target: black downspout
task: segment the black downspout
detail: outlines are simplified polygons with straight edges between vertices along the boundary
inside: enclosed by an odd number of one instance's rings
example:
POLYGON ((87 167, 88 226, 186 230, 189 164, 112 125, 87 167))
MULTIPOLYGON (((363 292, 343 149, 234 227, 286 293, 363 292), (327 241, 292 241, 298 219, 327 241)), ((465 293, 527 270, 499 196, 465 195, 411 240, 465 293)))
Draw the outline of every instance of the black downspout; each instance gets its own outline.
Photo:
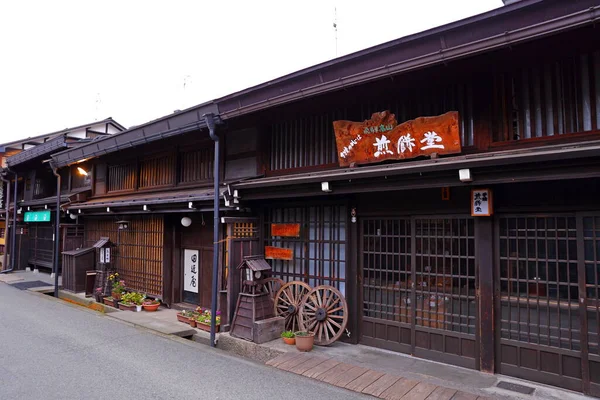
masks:
MULTIPOLYGON (((13 218, 11 237, 11 243, 10 262, 11 266, 8 270, 4 270, 0 272, 1 273, 7 273, 13 271, 15 268, 15 264, 16 254, 15 256, 16 248, 16 230, 17 210, 17 206, 18 196, 17 192, 18 186, 18 173, 7 168, 10 173, 14 174, 14 184, 13 188, 14 192, 13 218)), ((8 219, 6 222, 8 223, 8 219)))
POLYGON ((56 197, 56 207, 55 222, 54 245, 53 265, 54 279, 54 297, 57 298, 59 297, 58 290, 58 269, 59 259, 60 217, 60 210, 61 188, 61 177, 59 173, 58 174, 57 169, 51 161, 50 163, 53 173, 57 178, 56 197))
MULTIPOLYGON (((10 216, 9 206, 10 204, 11 189, 10 180, 5 178, 4 176, 0 176, 0 178, 6 185, 7 190, 5 200, 6 198, 6 202, 5 207, 6 207, 5 214, 5 239, 8 238, 9 229, 8 231, 10 216)), ((7 256, 7 248, 5 248, 2 264, 3 268, 8 272, 12 270, 7 268, 7 262, 6 264, 7 256)))
POLYGON ((215 348, 215 330, 217 306, 218 279, 219 239, 219 228, 220 222, 219 211, 220 199, 219 192, 220 162, 219 139, 215 134, 216 126, 214 114, 208 113, 204 115, 206 124, 209 130, 209 136, 214 142, 214 164, 213 168, 214 190, 214 211, 213 234, 213 270, 212 281, 211 304, 210 346, 215 348))

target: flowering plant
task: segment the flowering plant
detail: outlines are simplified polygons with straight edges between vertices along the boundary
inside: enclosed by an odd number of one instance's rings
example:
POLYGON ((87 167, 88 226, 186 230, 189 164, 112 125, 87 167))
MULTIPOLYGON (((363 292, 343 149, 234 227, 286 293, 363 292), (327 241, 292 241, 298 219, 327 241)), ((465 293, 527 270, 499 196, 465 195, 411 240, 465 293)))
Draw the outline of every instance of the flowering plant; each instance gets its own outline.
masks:
MULTIPOLYGON (((211 311, 208 309, 202 309, 201 307, 197 307, 195 311, 199 314, 196 318, 197 322, 203 324, 207 325, 211 325, 211 311)), ((218 311, 217 310, 215 319, 216 325, 220 325, 221 319, 220 315, 220 311, 218 311)))
POLYGON ((121 300, 122 303, 129 304, 133 304, 140 305, 142 304, 145 297, 146 296, 141 293, 135 292, 130 292, 122 295, 121 300))
POLYGON ((120 274, 116 273, 115 274, 111 274, 109 277, 110 282, 111 280, 112 288, 112 292, 119 293, 123 293, 125 289, 125 281, 120 279, 119 280, 119 275, 120 274))

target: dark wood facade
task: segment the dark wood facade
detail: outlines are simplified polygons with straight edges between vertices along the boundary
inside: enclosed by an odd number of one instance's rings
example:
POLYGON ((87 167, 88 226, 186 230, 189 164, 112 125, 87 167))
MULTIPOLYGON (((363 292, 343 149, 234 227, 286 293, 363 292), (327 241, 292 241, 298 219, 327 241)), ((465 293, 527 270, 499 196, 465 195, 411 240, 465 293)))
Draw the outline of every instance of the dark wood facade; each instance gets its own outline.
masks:
MULTIPOLYGON (((600 396, 600 303, 598 245, 600 209, 596 203, 600 161, 596 147, 600 137, 600 50, 595 27, 590 25, 519 44, 351 87, 227 120, 217 131, 222 141, 221 180, 239 192, 241 204, 226 209, 227 223, 222 224, 219 279, 220 303, 224 321, 230 321, 239 288, 239 274, 234 271, 244 255, 263 254, 265 245, 292 249, 292 260, 271 260, 274 275, 287 281, 301 280, 312 286, 323 284, 335 286, 347 297, 350 313, 347 341, 381 347, 447 363, 534 380, 600 396), (385 109, 394 113, 399 122, 458 110, 462 153, 437 159, 390 162, 374 167, 340 169, 333 130, 334 120, 362 121, 385 109), (489 188, 494 195, 494 214, 489 217, 471 217, 470 198, 472 188, 489 188), (300 224, 300 237, 275 237, 270 232, 272 222, 300 224), (452 162, 466 164, 475 177, 472 183, 462 183, 452 162), (319 177, 331 184, 332 192, 322 192, 319 177), (560 154, 579 151, 572 159, 560 154), (368 177, 353 178, 363 171, 369 171, 368 177), (402 173, 393 169, 404 164, 402 173)), ((169 304, 184 302, 210 306, 210 282, 212 278, 212 211, 209 200, 188 205, 185 199, 142 209, 150 195, 187 189, 200 192, 211 187, 214 155, 206 131, 196 131, 92 159, 92 196, 82 215, 88 243, 100 236, 118 235, 115 220, 131 220, 131 230, 119 241, 119 268, 133 288, 161 297, 169 304), (197 297, 188 298, 183 289, 183 253, 187 249, 199 251, 200 284, 197 297), (192 218, 190 227, 181 226, 181 217, 192 218), (125 197, 131 200, 121 207, 119 203, 125 197)))

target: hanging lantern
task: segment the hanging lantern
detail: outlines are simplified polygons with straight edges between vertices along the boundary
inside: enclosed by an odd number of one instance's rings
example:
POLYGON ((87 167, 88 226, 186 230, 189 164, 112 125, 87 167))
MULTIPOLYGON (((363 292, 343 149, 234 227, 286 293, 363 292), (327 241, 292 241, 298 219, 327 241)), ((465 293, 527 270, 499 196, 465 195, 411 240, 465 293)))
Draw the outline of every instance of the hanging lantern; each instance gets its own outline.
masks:
POLYGON ((183 217, 181 220, 181 222, 182 226, 187 227, 189 227, 191 225, 192 221, 189 217, 183 217))

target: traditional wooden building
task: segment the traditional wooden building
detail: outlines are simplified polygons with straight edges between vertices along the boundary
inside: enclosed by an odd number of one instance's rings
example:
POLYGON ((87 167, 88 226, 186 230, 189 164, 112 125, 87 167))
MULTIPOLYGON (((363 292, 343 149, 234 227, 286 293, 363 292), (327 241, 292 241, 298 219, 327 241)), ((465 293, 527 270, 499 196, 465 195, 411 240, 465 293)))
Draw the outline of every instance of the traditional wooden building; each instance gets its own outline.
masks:
MULTIPOLYGON (((16 226, 10 237, 15 243, 12 269, 39 268, 53 269, 54 255, 54 239, 57 222, 59 226, 60 250, 69 250, 81 247, 83 238, 81 227, 67 215, 63 214, 58 222, 56 221, 57 187, 57 179, 47 161, 53 153, 80 145, 126 129, 111 118, 9 143, 3 145, 5 150, 3 160, 5 164, 4 175, 12 190, 10 199, 6 198, 6 210, 17 211, 2 215, 4 219, 8 218, 10 227, 16 226)), ((85 199, 91 185, 89 166, 85 163, 61 171, 61 193, 59 203, 64 204, 85 199)), ((4 193, 9 194, 8 186, 4 193)))
POLYGON ((231 316, 240 285, 234 269, 244 255, 262 254, 267 245, 291 250, 292 260, 271 260, 275 277, 336 286, 347 298, 350 312, 348 340, 465 367, 519 377, 600 396, 600 260, 600 209, 597 204, 600 152, 600 44, 595 23, 600 17, 599 1, 522 0, 499 9, 342 57, 149 123, 104 140, 52 156, 59 168, 86 159, 93 165, 92 196, 85 202, 68 205, 69 211, 83 216, 86 241, 118 235, 120 267, 133 287, 161 296, 170 304, 187 301, 207 306, 211 268, 206 268, 212 255, 211 163, 219 157, 219 176, 230 207, 221 215, 219 285, 221 310, 231 316), (202 114, 215 113, 223 123, 216 128, 223 150, 214 155, 202 114), (272 234, 273 223, 300 224, 300 235, 291 238, 272 234), (426 118, 451 112, 451 120, 422 132, 426 118), (196 266, 199 292, 187 290, 196 266), (128 231, 118 232, 116 220, 130 220, 128 231))

